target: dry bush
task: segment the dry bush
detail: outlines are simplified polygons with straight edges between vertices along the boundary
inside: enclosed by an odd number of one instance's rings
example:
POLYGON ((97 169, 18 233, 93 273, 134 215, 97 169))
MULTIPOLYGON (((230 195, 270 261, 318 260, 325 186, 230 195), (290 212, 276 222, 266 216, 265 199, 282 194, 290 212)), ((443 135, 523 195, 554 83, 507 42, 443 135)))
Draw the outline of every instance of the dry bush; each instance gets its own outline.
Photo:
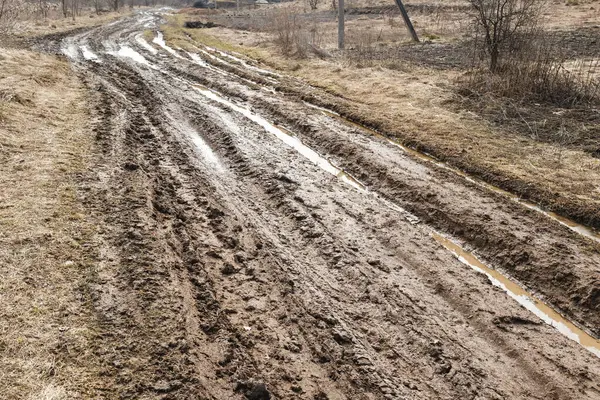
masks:
POLYGON ((288 8, 279 8, 268 16, 268 20, 271 32, 275 35, 274 42, 284 55, 299 58, 307 58, 311 53, 321 57, 326 57, 327 53, 321 49, 323 37, 322 31, 318 22, 309 16, 302 16, 288 8))
POLYGON ((318 0, 307 0, 309 5, 311 9, 312 10, 316 10, 320 1, 318 0))
POLYGON ((18 21, 20 17, 26 10, 26 4, 19 0, 0 0, 0 33, 6 33, 10 32, 18 21))
MULTIPOLYGON (((600 156, 599 138, 600 132, 600 83, 597 72, 600 62, 567 61, 567 57, 562 55, 561 49, 567 46, 563 43, 550 42, 541 36, 530 38, 530 44, 517 53, 512 52, 493 74, 486 66, 477 67, 461 78, 459 93, 462 95, 460 102, 466 107, 475 111, 496 125, 506 128, 511 132, 519 133, 534 140, 558 144, 560 148, 572 148, 590 153, 595 157, 600 156)), ((560 157, 557 166, 563 165, 560 157)))
POLYGON ((511 53, 501 65, 497 67, 495 73, 486 72, 483 68, 475 68, 463 82, 463 94, 471 95, 484 93, 524 101, 543 103, 565 108, 598 103, 600 96, 600 84, 597 78, 593 73, 594 64, 589 65, 581 64, 570 69, 565 68, 566 59, 561 56, 560 45, 550 44, 541 37, 530 38, 530 43, 520 51, 511 53))
POLYGON ((477 41, 481 48, 489 57, 489 68, 493 73, 499 68, 502 61, 502 57, 514 51, 519 51, 528 38, 538 32, 539 22, 543 12, 545 0, 469 0, 473 13, 473 20, 477 41))
POLYGON ((567 47, 565 43, 549 40, 547 34, 540 28, 540 20, 545 2, 541 0, 469 0, 474 12, 473 25, 476 50, 483 56, 479 60, 487 64, 487 68, 478 64, 462 82, 462 93, 470 95, 490 94, 502 98, 508 98, 521 102, 543 103, 560 107, 572 107, 597 102, 599 94, 598 81, 591 75, 565 68, 567 57, 562 49, 567 47))
MULTIPOLYGON (((345 54, 349 61, 353 63, 358 67, 368 67, 372 66, 376 60, 381 60, 380 53, 382 52, 375 46, 381 33, 375 33, 368 30, 358 32, 348 32, 346 40, 348 49, 345 54)), ((391 55, 389 53, 386 57, 391 55)))

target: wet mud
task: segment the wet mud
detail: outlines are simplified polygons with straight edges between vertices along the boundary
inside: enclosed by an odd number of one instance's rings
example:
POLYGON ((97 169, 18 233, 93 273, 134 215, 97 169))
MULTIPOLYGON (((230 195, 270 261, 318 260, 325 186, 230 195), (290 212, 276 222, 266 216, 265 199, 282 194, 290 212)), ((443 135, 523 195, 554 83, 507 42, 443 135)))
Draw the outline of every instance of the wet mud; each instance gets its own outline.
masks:
MULTIPOLYGON (((74 380, 68 390, 84 397, 127 398, 443 399, 470 398, 501 399, 594 399, 600 396, 600 359, 583 344, 569 338, 491 283, 430 235, 433 228, 471 245, 488 265, 501 268, 588 331, 597 331, 598 255, 580 235, 534 211, 411 156, 390 143, 305 105, 301 96, 261 89, 273 85, 295 87, 293 80, 237 65, 225 56, 218 62, 199 50, 194 58, 163 43, 140 42, 139 35, 150 24, 159 27, 161 13, 143 12, 117 23, 62 39, 61 48, 76 47, 68 56, 91 90, 90 103, 96 115, 94 165, 83 178, 80 196, 87 209, 104 220, 95 242, 97 266, 82 291, 96 319, 90 322, 93 347, 77 360, 99 366, 89 371, 98 384, 83 388, 74 380), (361 186, 347 183, 342 171, 361 186)), ((58 360, 67 364, 73 360, 61 353, 58 360)))

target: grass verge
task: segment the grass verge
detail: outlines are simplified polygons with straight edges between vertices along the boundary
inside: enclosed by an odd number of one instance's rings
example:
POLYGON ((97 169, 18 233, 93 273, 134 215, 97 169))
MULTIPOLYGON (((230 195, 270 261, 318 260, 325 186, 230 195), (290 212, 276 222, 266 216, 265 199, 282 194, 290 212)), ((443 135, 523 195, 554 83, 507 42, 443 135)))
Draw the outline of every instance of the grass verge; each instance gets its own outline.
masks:
POLYGON ((77 361, 86 356, 93 333, 90 329, 81 287, 93 263, 87 249, 96 227, 77 198, 77 177, 86 167, 88 154, 93 138, 85 128, 89 118, 86 108, 86 90, 72 74, 67 62, 55 57, 23 50, 3 49, 0 61, 0 242, 0 389, 1 397, 9 399, 64 399, 77 397, 68 389, 71 381, 85 382, 85 376, 94 369, 77 361))

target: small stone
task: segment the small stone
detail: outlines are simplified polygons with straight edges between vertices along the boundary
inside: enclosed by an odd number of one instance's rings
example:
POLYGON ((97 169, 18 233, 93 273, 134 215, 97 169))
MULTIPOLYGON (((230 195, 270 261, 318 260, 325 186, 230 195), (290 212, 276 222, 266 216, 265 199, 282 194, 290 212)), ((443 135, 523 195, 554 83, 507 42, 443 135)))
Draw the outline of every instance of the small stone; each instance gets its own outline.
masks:
POLYGON ((238 382, 235 389, 236 392, 243 392, 245 397, 249 400, 271 400, 271 394, 267 389, 265 384, 261 382, 238 382))

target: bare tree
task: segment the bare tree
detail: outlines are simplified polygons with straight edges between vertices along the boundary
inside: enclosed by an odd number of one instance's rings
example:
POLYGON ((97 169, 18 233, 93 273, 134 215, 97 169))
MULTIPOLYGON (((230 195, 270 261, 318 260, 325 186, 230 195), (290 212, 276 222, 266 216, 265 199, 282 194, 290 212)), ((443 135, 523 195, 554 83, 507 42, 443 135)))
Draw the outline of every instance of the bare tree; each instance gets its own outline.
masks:
POLYGON ((319 0, 308 0, 309 5, 311 9, 312 10, 316 10, 318 6, 319 2, 319 0))
POLYGON ((474 16, 479 38, 483 39, 483 48, 490 58, 489 68, 493 72, 497 72, 503 53, 507 51, 512 51, 520 46, 526 37, 534 34, 537 29, 544 2, 543 0, 468 0, 474 11, 474 16))
POLYGON ((71 5, 72 19, 75 20, 77 15, 78 17, 80 13, 80 4, 79 0, 71 0, 71 5))

